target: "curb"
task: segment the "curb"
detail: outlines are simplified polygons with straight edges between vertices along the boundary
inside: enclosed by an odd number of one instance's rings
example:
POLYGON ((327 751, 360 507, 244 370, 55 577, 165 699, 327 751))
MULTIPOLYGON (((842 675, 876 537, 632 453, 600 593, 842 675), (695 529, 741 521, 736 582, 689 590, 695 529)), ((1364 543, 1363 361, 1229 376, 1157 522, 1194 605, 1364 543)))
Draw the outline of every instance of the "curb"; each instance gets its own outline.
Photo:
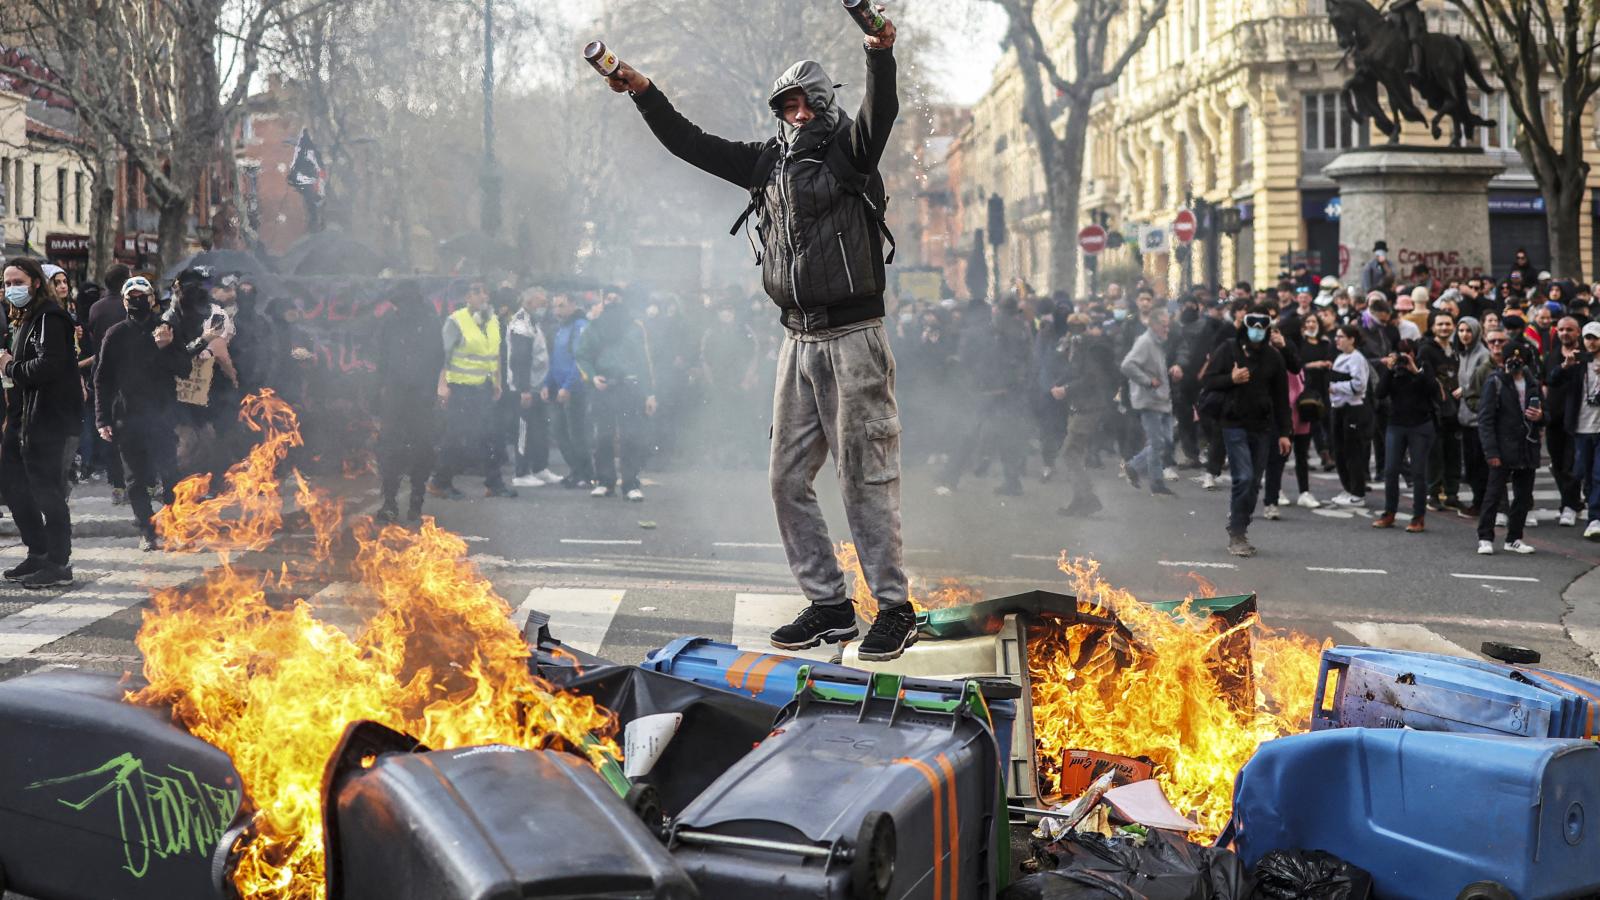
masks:
POLYGON ((1562 599, 1568 609, 1562 620, 1570 638, 1588 657, 1591 662, 1600 665, 1600 566, 1576 579, 1562 594, 1562 599))

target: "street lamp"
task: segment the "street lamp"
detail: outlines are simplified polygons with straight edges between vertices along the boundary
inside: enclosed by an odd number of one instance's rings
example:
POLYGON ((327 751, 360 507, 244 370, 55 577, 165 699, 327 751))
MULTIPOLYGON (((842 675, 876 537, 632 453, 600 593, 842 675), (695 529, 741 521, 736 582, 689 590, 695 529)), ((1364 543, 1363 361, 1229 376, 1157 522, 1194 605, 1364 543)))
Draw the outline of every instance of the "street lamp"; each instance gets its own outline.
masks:
POLYGON ((31 255, 31 246, 30 242, 31 230, 34 220, 32 216, 19 216, 18 219, 23 231, 22 253, 25 257, 31 255))

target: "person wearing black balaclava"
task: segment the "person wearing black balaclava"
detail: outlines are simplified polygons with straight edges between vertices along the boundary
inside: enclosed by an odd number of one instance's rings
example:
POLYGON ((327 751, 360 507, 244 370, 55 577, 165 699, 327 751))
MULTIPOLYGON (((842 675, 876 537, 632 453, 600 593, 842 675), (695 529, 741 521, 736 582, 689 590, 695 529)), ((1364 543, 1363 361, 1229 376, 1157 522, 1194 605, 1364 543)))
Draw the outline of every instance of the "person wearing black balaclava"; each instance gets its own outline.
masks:
POLYGON ((1068 407, 1064 400, 1058 400, 1051 395, 1057 373, 1049 363, 1057 347, 1067 335, 1068 320, 1075 308, 1069 299, 1061 298, 1056 303, 1046 322, 1042 324, 1034 341, 1034 384, 1030 394, 1030 405, 1039 431, 1042 463, 1041 480, 1047 482, 1053 478, 1054 470, 1066 438, 1068 425, 1068 407))
POLYGON ((176 346, 172 327, 157 318, 158 301, 149 280, 137 275, 125 281, 122 294, 127 318, 107 331, 102 340, 93 378, 94 422, 100 438, 117 446, 129 488, 128 499, 141 535, 141 550, 155 550, 156 539, 152 523, 151 487, 159 481, 164 494, 163 502, 170 503, 177 479, 173 414, 176 403, 175 379, 188 375, 190 359, 176 346))
POLYGON ((429 475, 434 463, 434 449, 438 440, 440 414, 434 398, 435 389, 446 362, 438 318, 413 281, 399 284, 390 300, 395 312, 384 318, 379 337, 377 359, 377 415, 380 426, 377 448, 383 499, 379 518, 392 522, 399 519, 398 496, 401 481, 409 477, 410 489, 406 520, 412 524, 420 520, 429 475))
POLYGON ((815 495, 814 478, 830 454, 836 462, 846 513, 867 584, 880 610, 858 651, 864 661, 898 658, 915 638, 915 615, 909 602, 900 527, 900 423, 894 389, 895 365, 884 326, 885 257, 884 189, 877 170, 898 112, 894 25, 885 20, 882 30, 865 38, 867 70, 865 99, 854 120, 839 107, 833 81, 814 60, 798 62, 776 80, 767 100, 778 123, 778 136, 765 142, 735 142, 711 136, 685 119, 650 80, 624 63, 608 78, 613 91, 630 93, 652 132, 672 154, 751 193, 742 224, 757 215, 764 288, 778 307, 786 338, 779 353, 768 476, 781 536, 792 571, 811 606, 771 635, 773 646, 790 651, 852 639, 859 634, 851 595, 815 495))
POLYGON ((71 448, 81 428, 83 399, 74 344, 74 322, 56 300, 38 261, 20 256, 8 261, 3 270, 4 295, 11 327, 10 340, 0 354, 0 380, 5 392, 5 420, 0 442, 0 495, 10 510, 28 554, 22 563, 4 572, 4 577, 31 589, 72 585, 70 513, 67 502, 67 475, 71 448))

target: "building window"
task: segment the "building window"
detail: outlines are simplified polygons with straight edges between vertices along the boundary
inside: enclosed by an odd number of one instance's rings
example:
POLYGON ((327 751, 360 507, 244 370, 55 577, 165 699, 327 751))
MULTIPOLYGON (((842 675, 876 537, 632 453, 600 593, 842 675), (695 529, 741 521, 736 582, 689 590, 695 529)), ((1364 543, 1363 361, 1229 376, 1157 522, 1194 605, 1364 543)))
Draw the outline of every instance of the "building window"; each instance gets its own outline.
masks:
POLYGON ((42 225, 42 166, 36 163, 32 168, 32 217, 42 225))
POLYGON ((1248 106, 1240 106, 1233 111, 1233 147, 1234 181, 1236 185, 1241 185, 1253 180, 1253 118, 1248 106))
POLYGON ((12 216, 22 216, 24 208, 23 202, 24 184, 24 162, 19 158, 14 163, 12 186, 15 192, 14 200, 12 206, 12 216))
POLYGON ((84 222, 83 204, 84 186, 84 174, 80 172, 75 174, 74 178, 75 182, 74 199, 75 222, 80 225, 84 222))
POLYGON ((1192 55, 1201 53, 1202 35, 1202 12, 1200 0, 1188 0, 1185 5, 1185 15, 1188 22, 1188 53, 1192 55))
POLYGON ((11 179, 11 165, 9 157, 0 156, 0 219, 12 213, 16 199, 13 194, 13 185, 11 179))
POLYGON ((58 167, 56 180, 57 194, 57 221, 63 224, 67 222, 67 191, 68 182, 66 169, 58 167))
POLYGON ((1311 151, 1331 151, 1369 146, 1370 134, 1365 124, 1356 120, 1343 105, 1336 91, 1305 94, 1304 149, 1311 151))

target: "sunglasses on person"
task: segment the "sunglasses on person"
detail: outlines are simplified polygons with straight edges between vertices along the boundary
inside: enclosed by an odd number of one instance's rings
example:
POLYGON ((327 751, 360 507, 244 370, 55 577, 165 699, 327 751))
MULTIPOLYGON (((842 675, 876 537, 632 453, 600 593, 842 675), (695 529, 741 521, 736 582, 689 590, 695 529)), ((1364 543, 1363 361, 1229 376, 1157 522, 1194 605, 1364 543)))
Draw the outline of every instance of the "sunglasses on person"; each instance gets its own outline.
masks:
POLYGON ((1489 346, 1499 346, 1507 343, 1507 339, 1502 338, 1498 339, 1490 338, 1485 343, 1489 346))

